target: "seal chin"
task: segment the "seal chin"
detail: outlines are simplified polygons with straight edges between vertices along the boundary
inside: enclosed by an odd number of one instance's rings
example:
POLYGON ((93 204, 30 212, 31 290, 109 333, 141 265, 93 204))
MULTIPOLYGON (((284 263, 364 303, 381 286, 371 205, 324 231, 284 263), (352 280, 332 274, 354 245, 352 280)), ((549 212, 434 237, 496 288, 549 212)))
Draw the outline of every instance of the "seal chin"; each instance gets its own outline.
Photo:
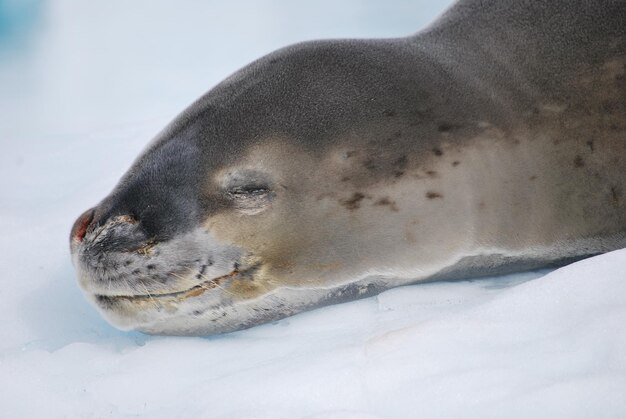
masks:
POLYGON ((251 281, 258 266, 254 266, 245 270, 235 270, 223 276, 208 279, 188 289, 166 293, 121 295, 90 294, 89 297, 101 312, 112 324, 121 329, 163 334, 194 334, 196 329, 199 318, 213 317, 215 321, 223 316, 223 308, 234 305, 233 296, 227 289, 234 281, 251 281))
MULTIPOLYGON (((134 330, 149 334, 188 336, 193 336, 232 332, 265 323, 279 320, 300 312, 331 304, 348 301, 377 294, 385 287, 381 277, 367 277, 360 280, 328 288, 308 287, 280 287, 268 290, 253 298, 242 298, 227 291, 228 282, 224 283, 224 287, 215 289, 190 298, 178 299, 174 296, 152 301, 148 299, 136 300, 117 299, 106 302, 116 304, 115 310, 103 311, 104 317, 121 329, 134 330)), ((229 276, 225 279, 234 285, 238 280, 235 276, 229 276)))

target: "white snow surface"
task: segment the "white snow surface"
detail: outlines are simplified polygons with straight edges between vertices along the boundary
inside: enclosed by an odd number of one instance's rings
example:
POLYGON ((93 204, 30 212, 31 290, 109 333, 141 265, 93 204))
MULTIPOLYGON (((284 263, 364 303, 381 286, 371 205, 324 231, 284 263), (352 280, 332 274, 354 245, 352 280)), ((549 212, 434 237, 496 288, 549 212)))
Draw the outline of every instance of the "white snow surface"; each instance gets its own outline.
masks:
POLYGON ((31 22, 20 31, 0 33, 0 216, 0 288, 0 417, 5 418, 127 418, 401 418, 405 417, 534 418, 626 418, 626 250, 609 253, 550 272, 542 271, 468 281, 433 283, 397 288, 368 299, 327 307, 252 329, 208 338, 155 337, 118 331, 105 323, 80 294, 70 262, 67 236, 75 216, 104 197, 146 143, 168 120, 205 90, 248 61, 282 45, 305 39, 354 36, 397 36, 415 31, 443 9, 447 2, 397 2, 392 6, 361 1, 319 2, 297 6, 292 2, 184 3, 114 1, 91 3, 70 0, 63 2, 28 2, 31 22))

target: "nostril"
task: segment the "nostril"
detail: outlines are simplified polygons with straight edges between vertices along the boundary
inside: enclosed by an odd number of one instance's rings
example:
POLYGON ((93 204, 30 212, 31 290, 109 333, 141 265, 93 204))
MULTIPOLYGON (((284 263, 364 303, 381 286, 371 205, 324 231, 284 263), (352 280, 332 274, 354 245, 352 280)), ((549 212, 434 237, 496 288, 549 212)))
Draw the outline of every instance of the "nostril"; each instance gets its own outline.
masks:
POLYGON ((86 234, 88 228, 93 220, 95 211, 92 207, 92 209, 85 211, 75 222, 72 228, 70 236, 70 240, 74 242, 80 243, 84 238, 86 234))

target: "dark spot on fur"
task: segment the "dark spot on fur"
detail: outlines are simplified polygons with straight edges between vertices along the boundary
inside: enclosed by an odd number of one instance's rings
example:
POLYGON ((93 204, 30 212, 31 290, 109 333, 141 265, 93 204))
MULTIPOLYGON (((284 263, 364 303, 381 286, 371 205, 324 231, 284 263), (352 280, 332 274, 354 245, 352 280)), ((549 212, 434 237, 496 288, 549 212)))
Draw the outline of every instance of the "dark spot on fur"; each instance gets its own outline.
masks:
POLYGON ((393 175, 394 175, 395 178, 399 178, 403 176, 405 172, 403 171, 394 171, 393 175))
POLYGON ((404 155, 396 159, 393 164, 395 164, 393 165, 399 169, 403 169, 406 168, 407 164, 407 157, 404 155))
POLYGON ((141 273, 141 270, 140 269, 136 269, 132 271, 133 276, 134 275, 137 275, 141 273))
POLYGON ((622 193, 620 189, 616 186, 612 186, 611 189, 611 195, 613 203, 615 206, 619 206, 620 201, 622 197, 622 193))
POLYGON ((441 156, 443 155, 443 151, 439 148, 436 147, 432 149, 432 152, 435 153, 433 154, 437 156, 441 156))
POLYGON ((533 175, 529 177, 529 180, 533 181, 537 179, 537 176, 535 175, 533 175))
POLYGON ((198 310, 194 310, 193 313, 194 316, 200 316, 203 312, 204 311, 198 310))
POLYGON ((426 174, 431 177, 435 177, 437 176, 437 172, 433 170, 430 170, 426 171, 426 174))
POLYGON ((202 265, 199 271, 199 275, 202 276, 206 270, 207 266, 208 265, 202 265))
POLYGON ((460 164, 460 161, 453 161, 452 164, 452 166, 456 167, 457 166, 460 164))
POLYGON ((440 122, 437 128, 439 132, 448 132, 456 128, 457 127, 453 124, 446 122, 440 122))
POLYGON ((396 116, 396 111, 394 110, 385 110, 384 112, 383 110, 383 115, 387 117, 392 117, 396 116))
POLYGON ((341 178, 341 182, 346 182, 350 180, 350 177, 349 176, 345 176, 341 178))
POLYGON ((96 298, 97 304, 101 307, 107 309, 109 309, 115 306, 114 300, 110 297, 105 296, 101 295, 97 295, 96 298))
POLYGON ((374 204, 374 205, 379 206, 389 206, 389 207, 392 211, 397 212, 398 210, 395 201, 390 200, 388 197, 384 197, 377 200, 374 204))
POLYGON ((426 194, 426 196, 428 199, 432 199, 443 198, 443 197, 440 193, 432 191, 428 191, 426 194))
POLYGON ((592 139, 593 140, 588 140, 586 143, 588 147, 589 147, 591 152, 594 152, 594 140, 592 139))
POLYGON ((152 270, 156 268, 157 267, 153 264, 149 264, 145 267, 149 270, 152 270))
POLYGON ((373 160, 369 159, 362 164, 368 170, 372 171, 376 169, 377 167, 373 160))
POLYGON ((574 158, 574 166, 578 168, 580 168, 584 166, 584 161, 582 157, 578 155, 574 158))
POLYGON ((400 138, 402 136, 402 132, 401 131, 397 131, 394 133, 394 137, 396 138, 400 138))
POLYGON ((124 266, 128 266, 132 264, 132 260, 129 259, 125 260, 124 265, 124 266))
POLYGON ((360 207, 360 203, 365 197, 365 195, 359 192, 355 192, 352 196, 352 197, 346 200, 341 201, 342 205, 349 210, 355 210, 359 208, 360 207))

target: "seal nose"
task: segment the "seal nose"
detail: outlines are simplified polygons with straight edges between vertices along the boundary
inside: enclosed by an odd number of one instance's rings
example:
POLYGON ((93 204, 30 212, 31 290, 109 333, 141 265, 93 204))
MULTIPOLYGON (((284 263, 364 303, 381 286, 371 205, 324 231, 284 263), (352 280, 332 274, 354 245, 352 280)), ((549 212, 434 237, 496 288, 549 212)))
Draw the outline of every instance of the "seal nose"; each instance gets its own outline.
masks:
POLYGON ((73 226, 71 230, 70 237, 70 241, 73 243, 80 243, 84 238, 86 234, 88 228, 91 224, 94 218, 95 209, 91 208, 78 217, 73 226))

